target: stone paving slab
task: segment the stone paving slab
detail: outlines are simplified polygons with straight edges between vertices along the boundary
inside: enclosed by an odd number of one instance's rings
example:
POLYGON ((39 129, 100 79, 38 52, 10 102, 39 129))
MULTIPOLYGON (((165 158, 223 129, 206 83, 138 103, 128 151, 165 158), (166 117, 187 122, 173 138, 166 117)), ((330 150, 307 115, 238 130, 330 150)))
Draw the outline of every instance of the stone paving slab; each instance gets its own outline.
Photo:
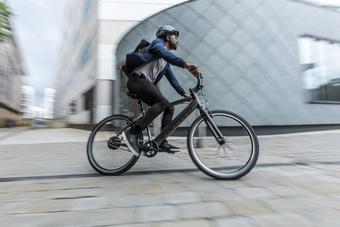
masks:
POLYGON ((7 130, 0 130, 0 145, 14 145, 21 144, 25 145, 30 144, 43 144, 56 143, 79 142, 86 142, 90 134, 90 131, 70 128, 56 128, 58 129, 50 128, 33 129, 29 128, 22 127, 20 128, 15 128, 7 130))
POLYGON ((0 214, 0 226, 26 226, 26 222, 34 226, 113 226, 117 225, 126 226, 189 226, 196 223, 200 226, 312 226, 336 226, 340 210, 340 193, 332 190, 314 190, 309 184, 328 186, 334 184, 327 176, 333 176, 333 172, 339 170, 338 166, 322 168, 326 165, 301 166, 305 179, 292 175, 286 176, 280 167, 265 167, 255 169, 253 173, 237 181, 230 181, 230 187, 227 186, 229 182, 212 180, 201 176, 200 172, 186 173, 150 174, 144 177, 133 175, 121 177, 111 177, 63 179, 55 180, 8 182, 1 183, 0 193, 1 199, 0 214), (280 191, 272 190, 273 186, 280 187, 271 179, 284 178, 279 186, 291 191, 283 195, 280 191), (268 180, 264 186, 261 180, 258 185, 254 184, 253 178, 260 180, 264 178, 268 180), (318 169, 318 175, 308 178, 310 176, 309 169, 312 173, 314 169, 318 169), (259 187, 272 192, 268 193, 259 192, 259 187), (157 190, 146 189, 148 185, 153 185, 157 190), (168 188, 174 189, 173 185, 177 185, 176 190, 169 193, 168 188), (247 196, 245 192, 252 194, 252 189, 257 196, 247 196), (307 193, 303 195, 297 188, 300 188, 307 193), (296 184, 297 177, 300 183, 296 184), (44 186, 39 190, 40 184, 44 186), (325 215, 324 219, 319 215, 325 215), (211 185, 210 190, 207 185, 211 185))
MULTIPOLYGON (((1 167, 0 178, 13 177, 36 176, 65 175, 78 174, 95 174, 95 171, 89 165, 86 154, 86 143, 89 133, 89 131, 73 129, 41 129, 29 130, 21 129, 14 129, 20 133, 13 135, 13 131, 9 132, 12 136, 0 140, 1 167)), ((336 162, 340 163, 338 152, 340 145, 339 134, 339 130, 317 132, 289 134, 287 135, 263 136, 259 136, 260 148, 260 155, 258 161, 258 165, 286 164, 303 163, 318 163, 322 162, 329 163, 336 162)), ((159 153, 156 157, 149 159, 142 156, 133 168, 128 172, 152 171, 186 169, 196 169, 186 149, 186 142, 185 138, 172 137, 169 140, 183 150, 179 153, 174 155, 171 154, 159 153)), ((293 172, 289 174, 297 174, 293 172)))
MULTIPOLYGON (((138 166, 127 175, 113 177, 97 175, 89 166, 84 153, 84 142, 13 144, 0 144, 0 179, 7 177, 13 180, 0 182, 0 226, 130 226, 134 227, 203 226, 215 227, 226 226, 248 227, 287 226, 334 227, 340 224, 340 165, 338 151, 340 147, 339 132, 330 131, 318 133, 260 137, 261 153, 258 166, 246 176, 236 181, 217 181, 198 171, 170 171, 156 172, 162 170, 194 168, 188 155, 184 152, 179 155, 161 154, 154 159, 142 159, 138 166), (52 177, 59 174, 70 176, 64 178, 52 177), (153 172, 141 174, 137 171, 153 170, 153 172), (34 178, 19 178, 23 176, 34 178)), ((173 137, 172 140, 183 146, 184 141, 173 137)), ((28 135, 29 131, 16 135, 28 135)), ((13 137, 6 137, 3 141, 13 137)))

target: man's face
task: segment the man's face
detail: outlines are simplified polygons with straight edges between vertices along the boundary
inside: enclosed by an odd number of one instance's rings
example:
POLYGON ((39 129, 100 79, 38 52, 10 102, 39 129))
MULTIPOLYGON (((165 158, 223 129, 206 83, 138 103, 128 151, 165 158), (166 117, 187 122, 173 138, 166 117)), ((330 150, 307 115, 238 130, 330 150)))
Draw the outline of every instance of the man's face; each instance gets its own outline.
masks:
POLYGON ((171 49, 176 50, 178 46, 178 37, 174 34, 170 36, 169 37, 169 41, 171 45, 170 44, 171 48, 171 49))

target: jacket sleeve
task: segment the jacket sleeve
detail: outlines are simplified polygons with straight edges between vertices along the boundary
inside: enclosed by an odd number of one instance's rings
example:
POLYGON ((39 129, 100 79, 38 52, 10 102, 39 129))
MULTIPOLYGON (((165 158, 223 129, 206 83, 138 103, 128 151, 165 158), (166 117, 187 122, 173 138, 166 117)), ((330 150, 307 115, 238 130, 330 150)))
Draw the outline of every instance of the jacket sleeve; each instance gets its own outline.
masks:
POLYGON ((177 80, 171 69, 170 64, 167 64, 164 70, 164 74, 170 83, 171 85, 177 92, 178 93, 182 96, 185 94, 185 90, 183 89, 177 80))
POLYGON ((162 58, 166 61, 172 65, 173 65, 184 68, 185 61, 181 58, 177 57, 175 54, 170 51, 160 42, 152 42, 149 49, 150 53, 162 58))

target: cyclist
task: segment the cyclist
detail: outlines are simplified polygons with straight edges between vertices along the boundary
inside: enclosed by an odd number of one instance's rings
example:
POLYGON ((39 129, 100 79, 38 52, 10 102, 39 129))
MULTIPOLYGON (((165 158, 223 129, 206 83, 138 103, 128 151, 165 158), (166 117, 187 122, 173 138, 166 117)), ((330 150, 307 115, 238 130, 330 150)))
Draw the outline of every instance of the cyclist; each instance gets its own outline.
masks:
MULTIPOLYGON (((127 82, 127 86, 130 92, 134 93, 141 98, 141 100, 151 107, 146 111, 145 116, 138 120, 136 124, 130 128, 126 129, 123 133, 123 137, 127 142, 127 146, 131 152, 138 156, 140 155, 140 149, 138 143, 138 136, 163 110, 164 112, 162 119, 161 128, 162 130, 172 119, 174 111, 174 107, 170 105, 169 101, 165 98, 157 86, 156 85, 164 74, 172 86, 182 97, 190 97, 179 84, 172 71, 170 65, 173 65, 187 69, 192 75, 197 76, 199 71, 197 66, 186 62, 182 59, 176 56, 171 50, 176 50, 178 46, 179 31, 169 25, 160 26, 156 33, 156 37, 142 54, 146 62, 135 69, 133 71, 127 82)), ((165 140, 160 146, 161 150, 172 153, 179 151, 179 148, 170 144, 165 140)))

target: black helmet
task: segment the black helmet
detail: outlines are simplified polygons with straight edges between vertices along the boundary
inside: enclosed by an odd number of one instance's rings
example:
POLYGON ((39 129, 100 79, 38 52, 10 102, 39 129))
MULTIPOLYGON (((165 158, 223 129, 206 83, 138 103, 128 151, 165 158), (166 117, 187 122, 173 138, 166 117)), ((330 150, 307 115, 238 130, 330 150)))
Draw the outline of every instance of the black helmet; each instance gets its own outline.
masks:
POLYGON ((171 35, 175 34, 178 38, 179 34, 179 31, 177 30, 173 27, 169 25, 166 25, 159 27, 156 33, 156 37, 158 38, 162 38, 164 39, 167 35, 171 35))

